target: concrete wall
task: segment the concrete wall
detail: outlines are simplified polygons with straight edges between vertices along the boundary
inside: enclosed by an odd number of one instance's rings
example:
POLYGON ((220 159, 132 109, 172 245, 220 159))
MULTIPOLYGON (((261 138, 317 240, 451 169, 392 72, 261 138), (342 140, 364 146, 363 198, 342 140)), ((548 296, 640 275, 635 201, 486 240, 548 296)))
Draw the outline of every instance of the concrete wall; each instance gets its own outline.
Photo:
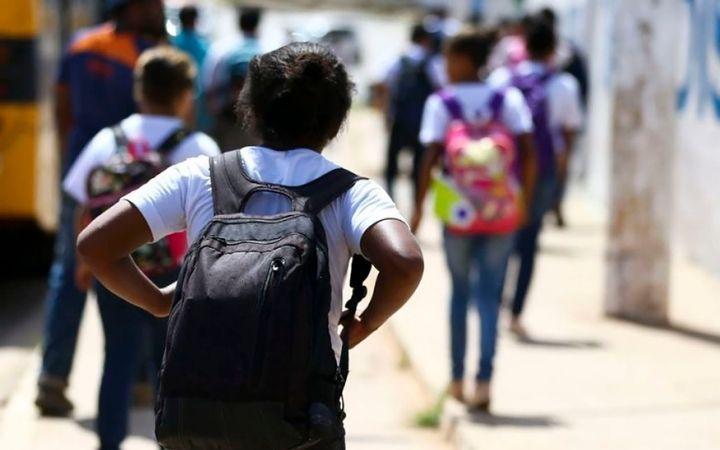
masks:
MULTIPOLYGON (((674 164, 675 168, 673 193, 675 206, 673 216, 674 244, 703 266, 720 276, 720 161, 720 0, 677 0, 680 12, 677 18, 680 24, 679 40, 680 48, 677 93, 678 143, 674 164)), ((561 17, 563 34, 581 46, 590 57, 592 91, 590 116, 587 125, 583 159, 583 181, 589 192, 601 202, 607 202, 608 184, 612 76, 611 71, 613 45, 611 40, 615 6, 619 0, 527 0, 526 5, 530 9, 548 5, 555 7, 561 17)))

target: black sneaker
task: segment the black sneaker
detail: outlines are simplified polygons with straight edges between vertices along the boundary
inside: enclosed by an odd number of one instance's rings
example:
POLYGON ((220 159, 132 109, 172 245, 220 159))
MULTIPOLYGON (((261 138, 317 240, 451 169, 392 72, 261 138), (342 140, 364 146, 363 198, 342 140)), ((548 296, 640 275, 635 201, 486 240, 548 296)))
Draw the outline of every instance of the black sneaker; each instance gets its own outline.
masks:
POLYGON ((73 403, 66 397, 65 392, 67 385, 66 381, 56 378, 42 376, 38 383, 38 394, 34 404, 39 408, 41 416, 46 417, 68 417, 72 411, 74 407, 73 403))

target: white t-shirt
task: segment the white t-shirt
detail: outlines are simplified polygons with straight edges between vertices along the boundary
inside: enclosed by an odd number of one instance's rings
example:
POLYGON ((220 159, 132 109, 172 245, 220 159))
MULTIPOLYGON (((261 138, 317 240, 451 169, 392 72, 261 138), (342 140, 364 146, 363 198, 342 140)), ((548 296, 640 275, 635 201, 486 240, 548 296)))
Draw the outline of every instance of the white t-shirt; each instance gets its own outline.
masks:
MULTIPOLYGON (((490 119, 492 112, 490 106, 491 99, 496 90, 491 89, 488 84, 481 82, 474 83, 462 83, 449 85, 446 89, 453 93, 462 107, 464 118, 469 121, 482 123, 490 119)), ((450 115, 439 94, 435 93, 428 98, 425 105, 420 133, 420 141, 424 144, 443 142, 451 119, 450 115)), ((531 132, 533 128, 531 115, 527 105, 520 91, 511 87, 506 89, 501 114, 501 119, 505 126, 513 133, 517 135, 531 132)))
MULTIPOLYGON (((142 187, 126 196, 127 200, 137 207, 146 220, 155 241, 173 232, 186 229, 189 241, 194 241, 214 215, 210 176, 209 158, 205 157, 196 157, 171 167, 142 187)), ((363 179, 319 213, 319 217, 325 231, 329 253, 332 299, 329 317, 329 329, 335 354, 339 357, 342 345, 337 329, 342 309, 342 291, 351 255, 361 253, 361 239, 366 230, 376 223, 390 218, 405 222, 393 202, 384 190, 373 181, 363 179)), ((319 153, 306 149, 297 149, 289 151, 277 151, 261 147, 246 147, 240 150, 248 176, 256 181, 291 186, 305 184, 338 167, 319 153)), ((289 200, 281 196, 269 193, 257 193, 248 203, 245 212, 252 214, 267 215, 290 210, 289 200)))
MULTIPOLYGON (((63 182, 63 189, 79 203, 84 204, 87 200, 86 184, 88 176, 93 169, 105 163, 117 149, 113 131, 109 128, 104 128, 88 143, 69 170, 63 182)), ((166 116, 158 116, 139 114, 133 114, 119 124, 125 133, 129 143, 135 151, 144 152, 157 148, 172 132, 183 125, 182 119, 166 116)), ((169 161, 174 164, 195 156, 203 155, 212 156, 220 153, 217 145, 210 137, 201 132, 197 132, 192 134, 176 147, 168 156, 169 161)))
MULTIPOLYGON (((553 75, 547 82, 548 119, 550 127, 554 132, 562 130, 571 130, 576 131, 581 128, 583 121, 583 115, 578 82, 571 74, 559 72, 553 75)), ((546 65, 533 61, 523 61, 513 70, 503 67, 495 70, 488 79, 489 83, 494 86, 507 86, 511 81, 513 74, 525 75, 546 72, 548 69, 546 65)))

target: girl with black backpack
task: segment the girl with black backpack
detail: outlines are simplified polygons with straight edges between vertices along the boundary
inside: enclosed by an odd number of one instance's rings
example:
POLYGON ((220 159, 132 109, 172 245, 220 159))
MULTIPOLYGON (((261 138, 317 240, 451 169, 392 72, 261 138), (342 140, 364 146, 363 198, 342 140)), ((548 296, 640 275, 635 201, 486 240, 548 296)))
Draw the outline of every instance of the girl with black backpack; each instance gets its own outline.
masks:
MULTIPOLYGON (((272 449, 289 448, 344 449, 343 410, 340 397, 347 373, 347 350, 364 340, 404 304, 420 282, 424 263, 418 244, 389 196, 376 184, 344 170, 322 156, 322 150, 339 132, 351 104, 352 84, 343 65, 325 47, 308 43, 294 43, 253 59, 237 107, 245 123, 251 123, 264 142, 261 146, 243 148, 216 158, 198 157, 172 167, 101 215, 82 232, 78 241, 78 253, 108 290, 158 316, 170 315, 170 327, 161 377, 156 431, 163 448, 272 449), (176 285, 158 286, 147 279, 128 256, 136 247, 184 228, 193 243, 176 285), (342 314, 342 285, 350 260, 354 254, 362 254, 380 271, 369 304, 360 316, 342 314), (344 326, 342 339, 337 331, 340 321, 344 326)), ((353 270, 351 312, 365 293, 361 283, 366 275, 353 270)))

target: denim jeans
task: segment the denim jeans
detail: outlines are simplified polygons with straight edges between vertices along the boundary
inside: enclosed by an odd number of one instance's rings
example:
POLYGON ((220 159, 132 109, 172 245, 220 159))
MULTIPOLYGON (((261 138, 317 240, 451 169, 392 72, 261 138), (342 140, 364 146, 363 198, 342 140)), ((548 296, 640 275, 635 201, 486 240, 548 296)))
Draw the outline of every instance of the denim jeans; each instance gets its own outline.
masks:
POLYGON ((478 371, 476 375, 477 380, 487 381, 491 378, 497 338, 497 327, 499 310, 508 261, 513 245, 513 234, 465 236, 454 235, 445 230, 444 235, 444 246, 446 259, 451 276, 452 288, 450 307, 450 321, 452 372, 452 380, 461 380, 464 375, 464 364, 466 349, 466 332, 468 301, 472 296, 476 302, 480 321, 480 358, 478 371))
POLYGON ((514 252, 519 261, 519 267, 512 305, 512 313, 514 317, 519 317, 524 309, 525 302, 533 276, 539 238, 542 228, 544 215, 552 208, 557 196, 557 190, 555 177, 551 176, 540 177, 536 186, 534 198, 527 225, 517 233, 514 252))
POLYGON ((67 380, 71 370, 80 323, 85 304, 86 294, 77 289, 75 282, 76 254, 75 249, 75 218, 76 204, 69 196, 64 196, 61 205, 59 227, 56 239, 54 260, 49 274, 45 322, 42 367, 42 376, 50 377, 67 380))
MULTIPOLYGON (((118 450, 127 433, 132 391, 141 363, 144 364, 144 352, 149 342, 152 350, 152 367, 148 368, 148 378, 153 386, 157 380, 157 374, 161 363, 166 331, 166 320, 156 318, 141 309, 130 304, 119 298, 96 282, 97 300, 105 337, 105 357, 98 404, 97 428, 102 450, 118 450)), ((161 287, 171 283, 177 279, 177 273, 171 275, 152 279, 161 287)))

